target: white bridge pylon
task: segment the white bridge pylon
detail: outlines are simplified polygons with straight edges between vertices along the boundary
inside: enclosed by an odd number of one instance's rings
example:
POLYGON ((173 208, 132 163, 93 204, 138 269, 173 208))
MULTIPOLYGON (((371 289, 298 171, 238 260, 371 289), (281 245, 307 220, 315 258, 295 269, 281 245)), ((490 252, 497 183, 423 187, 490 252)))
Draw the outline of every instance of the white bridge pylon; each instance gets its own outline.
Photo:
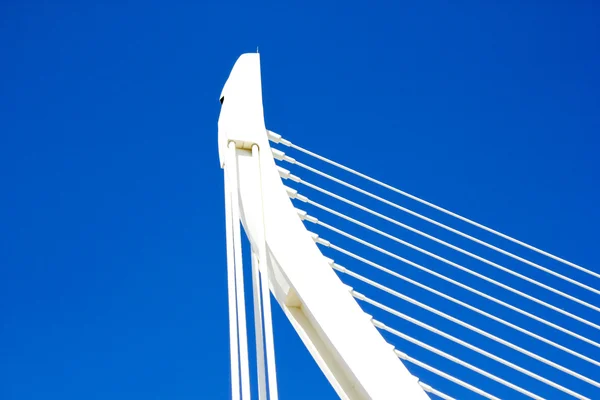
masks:
POLYGON ((271 293, 341 399, 409 400, 482 398, 541 399, 573 398, 583 400, 600 399, 600 361, 598 287, 599 274, 394 187, 306 149, 267 129, 264 121, 259 53, 248 53, 238 59, 222 91, 218 131, 219 159, 224 172, 232 400, 249 400, 251 396, 247 327, 243 269, 251 268, 252 278, 258 400, 278 399, 277 374, 271 315, 271 293), (300 156, 310 157, 403 198, 402 205, 291 157, 270 143, 289 148, 300 156), (449 222, 443 223, 405 204, 413 203, 468 228, 468 233, 449 222), (251 265, 243 266, 241 223, 252 248, 251 265), (334 187, 343 187, 344 193, 358 194, 362 200, 352 200, 335 192, 334 187), (395 328, 395 323, 382 322, 387 318, 403 321, 405 329, 395 328), (326 189, 312 182, 313 177, 332 185, 326 189), (493 239, 482 240, 473 231, 482 232, 493 239), (397 349, 387 341, 391 339, 402 341, 397 349), (372 204, 380 204, 390 211, 377 211, 372 204), (443 361, 446 367, 434 368, 434 360, 443 361), (309 224, 328 239, 306 229, 309 224), (382 238, 385 244, 373 244, 374 237, 382 238), (340 278, 352 280, 354 287, 347 286, 340 278), (335 205, 323 204, 322 198, 332 199, 335 205), (307 205, 307 211, 296 209, 295 204, 307 205), (383 277, 379 282, 362 273, 383 277), (407 315, 416 307, 419 315, 407 315), (410 372, 426 378, 426 384, 410 372), (367 232, 370 241, 358 236, 367 232), (293 173, 280 164, 296 168, 293 173), (361 265, 359 270, 345 261, 361 265), (399 308, 390 302, 406 304, 399 308), (434 327, 432 320, 443 322, 434 327))
MULTIPOLYGON (((273 158, 263 114, 259 53, 243 54, 236 63, 224 87, 221 97, 222 106, 218 124, 220 161, 228 184, 227 203, 234 205, 225 211, 231 215, 231 224, 239 226, 235 205, 239 204, 239 216, 251 244, 252 251, 258 258, 263 284, 267 283, 271 291, 309 351, 340 397, 344 399, 395 399, 418 400, 428 398, 416 378, 412 376, 360 307, 330 266, 299 218, 283 184, 273 158)), ((230 325, 234 328, 231 351, 237 360, 238 349, 247 349, 245 330, 241 329, 245 318, 235 320, 233 316, 245 307, 243 296, 236 296, 230 283, 230 325)), ((232 364, 232 398, 240 398, 238 378, 241 374, 241 386, 247 385, 247 350, 243 350, 239 356, 240 374, 236 369, 238 365, 232 364)), ((241 256, 228 259, 236 267, 228 269, 230 282, 241 283, 230 274, 241 276, 241 256)), ((240 251, 239 235, 227 244, 240 251)), ((249 399, 249 389, 242 390, 244 400, 249 399)), ((276 386, 273 378, 269 375, 270 386, 276 386)), ((263 306, 268 299, 262 296, 263 306)))

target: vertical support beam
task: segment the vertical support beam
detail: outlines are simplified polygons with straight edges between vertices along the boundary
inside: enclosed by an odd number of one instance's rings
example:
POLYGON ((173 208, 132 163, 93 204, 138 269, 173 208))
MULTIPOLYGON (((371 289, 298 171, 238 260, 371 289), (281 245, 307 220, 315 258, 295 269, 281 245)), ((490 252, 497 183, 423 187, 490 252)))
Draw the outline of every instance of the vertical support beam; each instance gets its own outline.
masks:
POLYGON ((266 385, 265 366, 262 321, 261 292, 261 288, 258 257, 254 251, 252 251, 252 270, 253 290, 254 310, 255 330, 256 352, 257 369, 258 391, 259 400, 266 400, 266 385))
POLYGON ((227 166, 225 166, 224 173, 225 210, 226 230, 226 244, 228 299, 229 323, 230 358, 231 390, 231 400, 240 400, 240 386, 239 365, 238 342, 237 312, 236 307, 235 278, 235 268, 232 217, 232 204, 230 186, 228 176, 227 166))
POLYGON ((245 302, 242 252, 241 245, 240 216, 238 179, 239 175, 238 171, 236 147, 234 142, 229 142, 228 147, 228 155, 227 162, 230 168, 231 187, 232 207, 233 233, 235 268, 238 323, 240 361, 242 400, 250 400, 250 387, 247 332, 245 302))
MULTIPOLYGON (((259 180, 259 194, 260 218, 262 222, 262 231, 259 230, 260 237, 258 238, 259 258, 261 274, 262 288, 262 297, 264 312, 265 335, 269 391, 269 396, 270 400, 278 400, 278 394, 274 343, 272 321, 271 304, 269 284, 269 271, 267 263, 266 236, 266 227, 264 223, 264 208, 262 184, 262 177, 259 180)), ((260 178, 261 174, 260 149, 255 143, 252 147, 252 157, 260 178)))

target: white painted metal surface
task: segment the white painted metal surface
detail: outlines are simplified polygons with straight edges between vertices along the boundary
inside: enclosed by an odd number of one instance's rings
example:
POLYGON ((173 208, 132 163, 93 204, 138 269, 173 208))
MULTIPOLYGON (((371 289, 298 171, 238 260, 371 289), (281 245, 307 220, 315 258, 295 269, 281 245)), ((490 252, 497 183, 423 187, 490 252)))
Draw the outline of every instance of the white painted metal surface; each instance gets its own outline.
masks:
MULTIPOLYGON (((419 400, 429 399, 418 380, 411 375, 371 322, 371 318, 364 313, 330 266, 305 228, 289 198, 273 159, 263 115, 259 54, 243 54, 235 65, 221 95, 222 107, 219 119, 219 153, 221 165, 225 170, 230 183, 237 182, 237 187, 231 189, 231 194, 239 193, 240 216, 253 250, 258 255, 261 274, 268 277, 270 289, 306 346, 340 397, 344 399, 419 400), (257 145, 260 164, 256 163, 251 152, 253 145, 257 145), (231 142, 232 151, 226 155, 231 142)), ((274 372, 268 371, 270 384, 274 372)))
POLYGON ((240 400, 240 395, 239 359, 238 342, 237 311, 237 304, 235 286, 235 270, 232 215, 231 204, 231 193, 228 180, 226 175, 224 175, 225 206, 226 228, 227 262, 228 296, 229 332, 230 338, 230 357, 232 396, 232 400, 240 400))
POLYGON ((240 367, 242 400, 250 400, 250 385, 248 355, 246 314, 242 254, 240 224, 240 205, 238 193, 238 174, 234 172, 237 168, 237 161, 235 144, 232 142, 228 144, 227 153, 230 166, 227 170, 234 170, 228 176, 230 184, 229 187, 231 191, 231 213, 233 225, 233 246, 235 265, 235 279, 237 310, 237 317, 238 339, 240 358, 240 367))

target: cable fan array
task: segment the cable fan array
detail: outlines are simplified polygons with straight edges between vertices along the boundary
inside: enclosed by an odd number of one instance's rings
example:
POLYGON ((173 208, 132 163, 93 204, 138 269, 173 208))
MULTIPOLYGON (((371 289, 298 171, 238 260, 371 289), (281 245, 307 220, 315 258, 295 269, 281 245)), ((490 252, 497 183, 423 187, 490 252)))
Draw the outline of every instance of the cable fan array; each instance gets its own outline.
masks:
POLYGON ((426 391, 440 399, 471 398, 600 399, 600 345, 597 288, 599 274, 431 203, 294 144, 273 132, 269 132, 269 140, 322 165, 320 169, 299 161, 279 149, 273 149, 281 177, 289 183, 288 194, 298 207, 299 216, 329 259, 329 263, 349 287, 350 292, 370 317, 373 324, 394 347, 395 354, 404 361, 426 391), (334 173, 324 172, 324 168, 334 169, 334 173))

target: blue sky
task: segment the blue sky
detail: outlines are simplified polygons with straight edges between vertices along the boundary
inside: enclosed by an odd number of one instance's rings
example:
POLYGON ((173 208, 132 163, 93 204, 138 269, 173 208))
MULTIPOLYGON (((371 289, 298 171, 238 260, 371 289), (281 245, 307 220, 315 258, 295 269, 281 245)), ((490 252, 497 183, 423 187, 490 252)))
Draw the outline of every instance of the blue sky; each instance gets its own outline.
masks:
MULTIPOLYGON (((600 8, 593 2, 467 2, 458 6, 439 2, 298 2, 249 4, 241 2, 3 2, 0 6, 0 184, 0 399, 227 399, 229 386, 223 197, 216 143, 220 90, 239 54, 261 48, 266 125, 292 141, 599 272, 598 259, 600 95, 600 8)), ((334 393, 276 306, 275 327, 281 399, 335 398, 334 393)), ((599 390, 515 356, 516 360, 596 399, 599 390)), ((599 332, 522 303, 523 306, 598 340, 599 332)), ((552 351, 553 358, 598 380, 600 371, 552 351)), ((553 336, 598 360, 600 351, 557 335, 553 336)), ((548 280, 593 304, 600 304, 594 295, 548 280)), ((598 314, 548 297, 598 323, 598 314)), ((464 399, 466 394, 427 375, 429 382, 464 399)), ((531 381, 507 372, 513 382, 539 389, 531 381)), ((432 322, 429 316, 407 306, 406 312, 432 322)), ((443 347, 446 343, 423 333, 422 339, 443 347)), ((432 358, 430 362, 453 372, 452 365, 432 358)), ((598 282, 573 272, 573 276, 599 288, 598 282)), ((472 357, 463 349, 447 347, 459 356, 472 357)), ((550 399, 560 399, 562 395, 540 389, 550 399)), ((491 389, 487 381, 477 378, 474 382, 491 389)), ((444 307, 439 300, 423 297, 434 305, 444 307)), ((436 320, 445 330, 456 328, 436 320)))

